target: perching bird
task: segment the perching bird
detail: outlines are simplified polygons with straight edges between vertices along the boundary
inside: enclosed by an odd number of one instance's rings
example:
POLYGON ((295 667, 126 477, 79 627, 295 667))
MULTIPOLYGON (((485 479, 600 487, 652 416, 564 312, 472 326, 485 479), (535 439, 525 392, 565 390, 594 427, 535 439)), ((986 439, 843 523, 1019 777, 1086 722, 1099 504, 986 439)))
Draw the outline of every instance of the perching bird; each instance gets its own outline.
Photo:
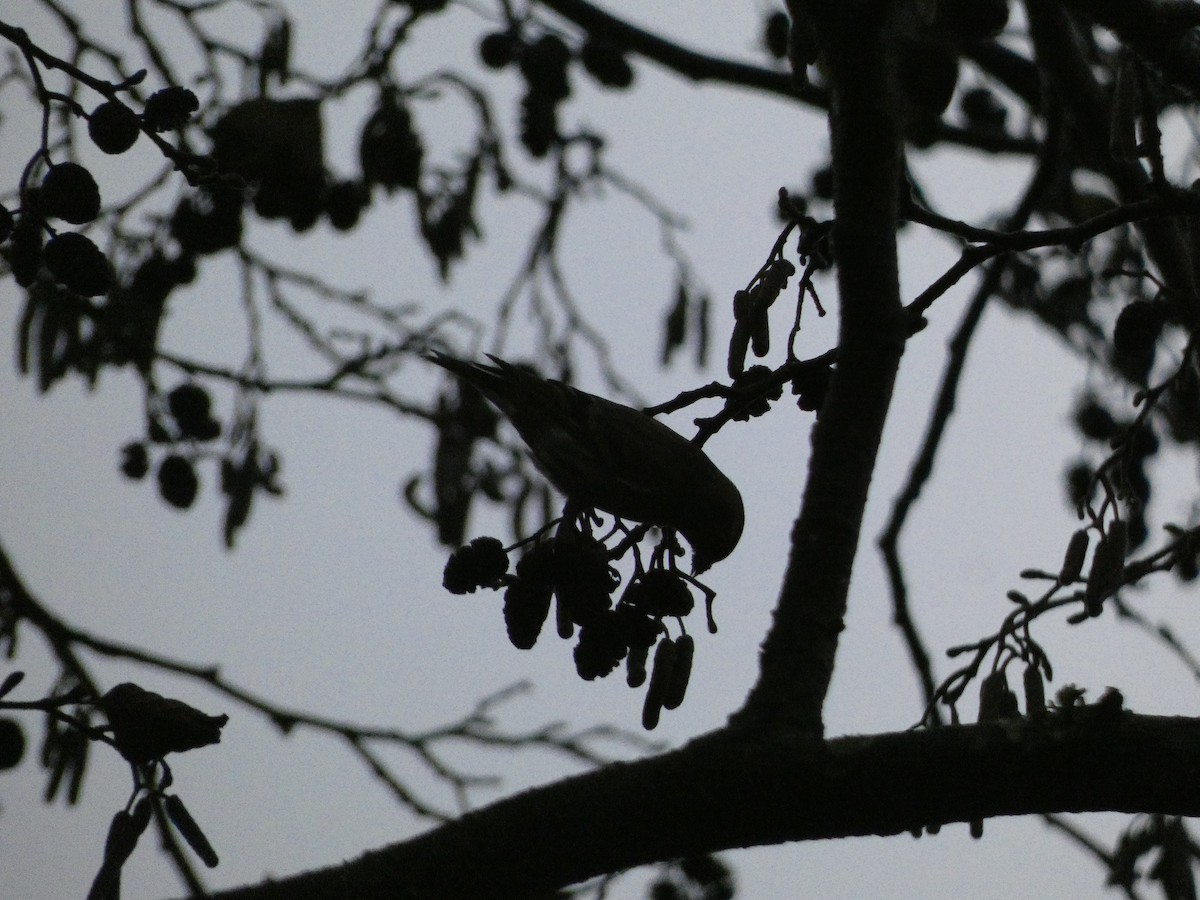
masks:
POLYGON ((679 531, 693 549, 693 572, 698 575, 731 553, 741 537, 744 523, 743 503, 738 489, 698 447, 649 415, 489 356, 494 365, 463 361, 432 350, 425 356, 476 388, 509 419, 527 445, 536 465, 554 486, 571 501, 626 519, 679 531))

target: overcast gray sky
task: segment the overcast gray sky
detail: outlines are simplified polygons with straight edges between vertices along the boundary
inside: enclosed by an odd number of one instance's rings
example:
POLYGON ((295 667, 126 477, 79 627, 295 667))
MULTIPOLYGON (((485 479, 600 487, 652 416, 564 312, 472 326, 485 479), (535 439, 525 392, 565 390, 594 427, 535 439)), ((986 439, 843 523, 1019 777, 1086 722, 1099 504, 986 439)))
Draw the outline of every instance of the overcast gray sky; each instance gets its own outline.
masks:
MULTIPOLYGON (((118 473, 118 448, 141 433, 141 394, 133 377, 106 371, 94 393, 70 381, 44 397, 15 375, 11 325, 0 334, 0 538, 36 596, 80 628, 195 663, 221 663, 224 675, 278 703, 352 720, 415 730, 458 718, 481 696, 526 678, 535 688, 497 711, 501 726, 610 723, 637 730, 641 698, 617 677, 585 684, 574 675, 569 645, 546 633, 533 652, 518 652, 505 641, 498 594, 450 597, 439 587, 445 552, 398 500, 398 487, 430 454, 429 431, 376 409, 317 398, 273 396, 262 405, 263 437, 283 452, 286 499, 259 502, 233 553, 219 545, 220 503, 210 468, 195 508, 182 515, 118 473)), ((581 302, 612 344, 623 373, 651 403, 721 375, 732 294, 760 267, 778 231, 770 207, 780 185, 801 185, 827 145, 821 117, 744 91, 691 86, 640 62, 636 92, 608 97, 584 88, 566 114, 610 135, 610 161, 690 220, 683 244, 716 302, 712 369, 656 369, 658 334, 674 275, 650 219, 616 194, 597 201, 570 221, 566 271, 581 302)), ((1072 398, 1089 374, 1028 322, 995 308, 987 314, 936 473, 909 525, 904 543, 914 612, 944 676, 950 670, 939 650, 993 630, 1023 567, 1056 568, 1075 521, 1062 498, 1062 467, 1082 446, 1067 424, 1072 398)), ((227 886, 339 861, 428 827, 385 795, 362 765, 332 739, 300 731, 284 741, 257 716, 193 684, 142 667, 96 663, 103 685, 130 680, 232 717, 221 743, 173 762, 179 792, 223 856, 209 883, 227 886)), ((743 897, 1096 897, 1103 891, 1101 871, 1036 820, 990 820, 982 842, 953 827, 935 837, 847 840, 729 853, 743 897)), ((675 744, 722 723, 752 685, 805 469, 811 417, 784 400, 771 415, 720 433, 707 447, 744 493, 748 527, 737 553, 710 573, 721 631, 700 635, 688 699, 652 736, 675 744)), ((896 630, 874 541, 910 463, 968 284, 941 298, 906 353, 874 486, 827 718, 830 735, 904 729, 920 716, 917 686, 896 630)), ((520 203, 484 205, 485 242, 441 291, 412 235, 409 200, 375 204, 362 228, 345 237, 320 226, 307 236, 255 225, 251 240, 275 258, 385 298, 483 315, 519 263, 520 203)), ((43 781, 32 760, 0 779, 0 868, 12 897, 82 897, 99 863, 108 820, 129 793, 127 766, 112 752, 96 750, 78 810, 40 804, 43 781)), ((1144 638, 1106 617, 1077 629, 1038 623, 1059 677, 1098 692, 1115 683, 1138 712, 1195 714, 1196 692, 1185 671, 1144 638)), ((235 284, 230 267, 218 263, 172 304, 164 341, 172 348, 216 361, 238 360, 235 284)), ((1021 166, 946 154, 912 161, 942 211, 974 222, 1000 212, 1025 173, 1021 166)), ((694 46, 739 58, 753 58, 761 4, 697 2, 637 4, 637 19, 694 46)), ((293 1, 298 58, 318 70, 356 45, 367 5, 293 1)), ((547 754, 487 755, 464 749, 454 757, 481 774, 504 774, 502 789, 477 793, 478 802, 569 770, 547 754)), ((905 296, 910 299, 956 257, 954 247, 909 228, 901 248, 905 296)), ((148 840, 125 869, 128 898, 171 895, 177 885, 148 840)), ((416 73, 436 62, 469 64, 477 27, 464 29, 404 52, 416 73)), ((3 123, 0 185, 11 186, 37 139, 15 114, 3 123)), ((353 112, 326 120, 332 166, 350 175, 363 97, 353 112)), ((1158 584, 1143 608, 1152 618, 1167 617, 1184 635, 1197 633, 1194 607, 1158 584)), ((51 673, 29 631, 19 661, 30 697, 48 688, 51 673)), ((24 0, 0 13, 55 49, 59 38, 24 0)), ((799 342, 802 355, 820 353, 836 341, 836 322, 809 317, 799 342)), ((1152 523, 1188 517, 1189 480, 1177 497, 1157 494, 1152 523)), ((281 339, 272 348, 271 373, 302 370, 306 359, 281 339)), ((453 800, 408 758, 398 769, 446 808, 453 800)), ((15 323, 21 298, 11 281, 0 284, 0 314, 15 323)), ((395 378, 415 395, 434 382, 416 363, 395 378)), ((640 897, 641 879, 631 877, 609 896, 640 897)), ((474 519, 471 534, 497 532, 502 520, 474 519)), ((64 5, 93 20, 98 5, 70 0, 64 5)), ((1124 817, 1087 819, 1111 836, 1124 817)), ((1180 478, 1195 479, 1194 464, 1178 461, 1180 478)), ((101 189, 124 176, 105 167, 101 189)), ((228 414, 228 395, 217 392, 218 414, 228 414)), ((688 433, 687 413, 669 422, 688 433)), ((35 747, 41 724, 27 719, 35 747)), ((501 105, 510 127, 516 108, 501 105)))

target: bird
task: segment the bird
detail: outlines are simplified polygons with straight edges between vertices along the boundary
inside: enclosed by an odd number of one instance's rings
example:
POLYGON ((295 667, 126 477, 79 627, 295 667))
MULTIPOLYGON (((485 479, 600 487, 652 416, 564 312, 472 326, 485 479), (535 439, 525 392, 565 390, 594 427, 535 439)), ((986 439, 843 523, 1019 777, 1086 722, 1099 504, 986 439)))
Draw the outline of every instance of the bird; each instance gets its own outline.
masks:
POLYGON ((430 349, 424 357, 475 388, 509 420, 527 446, 535 465, 570 502, 604 511, 618 518, 678 531, 692 548, 692 575, 699 575, 731 554, 739 542, 744 528, 744 504, 736 486, 699 447, 645 412, 584 391, 490 355, 491 364, 464 360, 430 349))

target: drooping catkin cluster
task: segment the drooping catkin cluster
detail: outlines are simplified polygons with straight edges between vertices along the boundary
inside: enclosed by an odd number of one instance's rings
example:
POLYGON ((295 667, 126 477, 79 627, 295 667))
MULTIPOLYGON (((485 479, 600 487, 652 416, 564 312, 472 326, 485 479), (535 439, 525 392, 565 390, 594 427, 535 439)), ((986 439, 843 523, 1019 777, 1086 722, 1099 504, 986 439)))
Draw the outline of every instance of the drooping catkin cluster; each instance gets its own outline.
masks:
MULTIPOLYGON (((683 630, 683 618, 694 610, 693 581, 656 555, 648 568, 638 567, 623 591, 616 593, 622 581, 605 544, 575 519, 565 519, 553 533, 534 540, 510 572, 508 552, 495 537, 480 537, 455 551, 447 562, 442 583, 452 594, 472 593, 480 587, 504 591, 503 614, 509 640, 518 649, 532 649, 540 635, 553 607, 557 633, 563 639, 577 638, 573 653, 577 674, 589 681, 610 675, 624 660, 627 684, 634 689, 646 684, 650 649, 654 649, 642 719, 647 730, 656 727, 663 709, 674 709, 682 704, 689 680, 695 647, 694 639, 683 630), (666 625, 673 618, 682 633, 673 639, 666 625)), ((716 631, 709 608, 709 629, 716 631)))

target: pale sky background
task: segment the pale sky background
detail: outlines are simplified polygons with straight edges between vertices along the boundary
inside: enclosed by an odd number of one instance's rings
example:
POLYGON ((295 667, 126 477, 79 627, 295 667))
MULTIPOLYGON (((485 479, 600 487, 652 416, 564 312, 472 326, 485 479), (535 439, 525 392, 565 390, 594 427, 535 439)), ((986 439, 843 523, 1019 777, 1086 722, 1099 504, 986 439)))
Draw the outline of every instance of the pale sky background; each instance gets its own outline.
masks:
MULTIPOLYGON (((227 678, 278 703, 365 723, 418 730, 462 717, 479 697, 526 678, 536 688, 497 711, 501 729, 557 721, 639 728, 641 696, 618 676, 586 685, 575 676, 570 645, 547 631, 532 652, 517 652, 505 640, 498 593, 451 598, 439 586, 446 552, 397 498, 398 488, 431 454, 429 430, 376 409, 321 398, 272 396, 261 406, 262 436, 283 453, 284 500, 259 500, 234 553, 219 544, 221 506, 210 467, 195 508, 182 515, 118 472, 119 447, 142 433, 141 393, 133 377, 108 370, 93 393, 71 380, 44 397, 15 375, 11 328, 21 310, 18 291, 9 280, 0 285, 0 538, 34 594, 81 629, 196 663, 220 663, 227 678)), ((582 303, 611 342, 624 374, 653 403, 721 375, 731 296, 761 265, 778 231, 770 208, 779 185, 802 185, 828 144, 822 117, 745 91, 691 86, 640 61, 636 92, 603 96, 579 79, 566 115, 610 135, 610 163, 648 187, 692 223, 682 242, 715 302, 713 368, 699 373, 684 362, 665 374, 656 368, 661 319, 671 296, 673 271, 650 218, 614 194, 577 212, 570 224, 566 270, 582 303)), ((1076 520, 1063 499, 1062 470, 1083 445, 1069 427, 1070 404, 1089 374, 1032 324, 996 307, 987 313, 933 481, 912 516, 904 541, 912 607, 942 676, 952 670, 939 650, 994 630, 1022 568, 1056 568, 1076 520)), ((337 862, 428 828, 383 792, 362 765, 332 739, 302 731, 283 740, 259 717, 221 697, 153 670, 96 662, 102 685, 129 680, 231 717, 221 745, 176 757, 177 789, 222 856, 208 883, 219 888, 337 862)), ((944 896, 1092 898, 1104 893, 1102 872, 1070 844, 1031 820, 988 820, 983 841, 971 841, 964 825, 915 842, 910 836, 803 844, 726 854, 745 900, 780 897, 944 896)), ((770 415, 720 433, 707 447, 746 499, 747 531, 735 555, 711 571, 720 634, 698 631, 696 665, 686 702, 652 736, 674 744, 721 724, 753 682, 806 466, 810 417, 784 399, 770 415)), ((882 565, 873 544, 911 461, 969 283, 941 298, 906 353, 875 481, 826 720, 830 736, 905 729, 919 717, 919 693, 891 614, 882 565)), ((444 293, 413 236, 411 204, 401 197, 374 205, 363 227, 344 237, 321 225, 305 237, 256 224, 250 240, 276 259, 390 300, 483 314, 516 269, 524 236, 521 203, 483 206, 484 246, 474 246, 444 293)), ((0 776, 0 870, 11 897, 82 897, 99 864, 107 822, 130 790, 126 763, 101 747, 94 751, 80 808, 42 805, 43 775, 34 765, 42 724, 24 718, 32 746, 22 768, 0 776)), ((1113 683, 1136 712, 1196 714, 1197 694, 1184 669, 1144 637, 1107 616, 1071 630, 1049 617, 1034 628, 1056 665, 1056 686, 1075 681, 1096 695, 1113 683)), ((698 49, 754 60, 762 4, 657 2, 607 5, 698 49)), ((214 362, 239 359, 236 285, 219 261, 170 306, 166 345, 214 362)), ((978 223, 1005 211, 1025 166, 950 154, 912 158, 940 210, 978 223)), ((298 60, 325 73, 357 43, 369 5, 293 2, 298 60)), ((502 789, 477 793, 476 803, 569 771, 560 760, 535 751, 509 757, 466 749, 452 757, 479 774, 503 774, 502 789)), ((457 30, 435 22, 425 43, 400 54, 408 77, 444 63, 473 66, 477 19, 459 9, 457 30)), ((956 257, 953 247, 912 227, 902 242, 903 292, 909 300, 956 257)), ((170 897, 181 890, 149 837, 125 869, 126 898, 170 897)), ((325 125, 330 163, 341 174, 351 173, 365 95, 325 125)), ((1200 622, 1172 585, 1160 578, 1138 606, 1191 638, 1200 622)), ((1178 493, 1157 482, 1150 529, 1188 518, 1195 463, 1177 459, 1178 493)), ((37 136, 12 116, 0 141, 0 184, 11 187, 37 136)), ((53 677, 32 630, 26 630, 17 664, 30 673, 17 697, 37 697, 53 677)), ((799 351, 812 356, 836 342, 836 324, 807 313, 799 351)), ((58 47, 31 0, 16 0, 0 16, 58 47)), ((399 752, 383 751, 428 799, 449 809, 453 800, 399 752)), ((268 361, 272 375, 310 370, 288 341, 276 341, 268 361)), ((100 173, 102 192, 119 194, 120 165, 154 161, 143 138, 137 151, 100 173)), ((396 375, 396 387, 418 397, 434 379, 415 363, 396 375)), ((1126 817, 1093 815, 1083 821, 1111 839, 1126 817)), ((608 896, 642 897, 645 877, 631 874, 608 896)), ((475 516, 470 535, 497 532, 500 520, 475 516)), ((68 0, 65 6, 94 20, 92 2, 68 0)), ((511 129, 516 105, 499 101, 502 122, 511 129)), ((228 395, 217 391, 217 414, 228 415, 228 395)), ((510 72, 488 83, 515 85, 510 72)), ((688 432, 686 412, 670 422, 688 432)))

